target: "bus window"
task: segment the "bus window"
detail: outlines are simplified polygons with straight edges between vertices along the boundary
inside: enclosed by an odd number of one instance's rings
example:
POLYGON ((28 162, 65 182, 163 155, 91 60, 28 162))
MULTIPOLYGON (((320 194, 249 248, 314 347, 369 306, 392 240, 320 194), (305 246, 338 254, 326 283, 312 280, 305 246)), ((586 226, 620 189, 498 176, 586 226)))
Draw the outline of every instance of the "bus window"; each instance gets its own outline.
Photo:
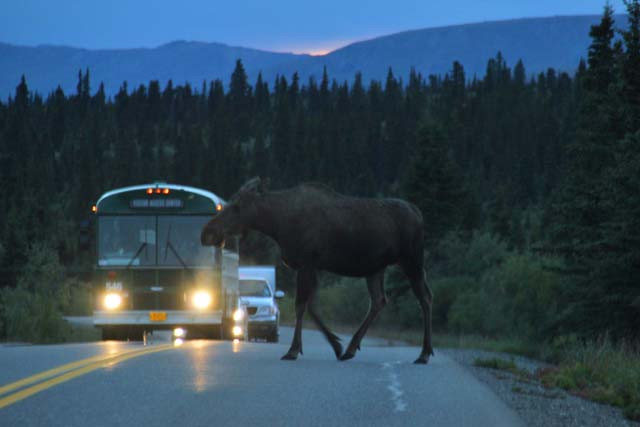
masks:
POLYGON ((99 218, 98 243, 98 264, 102 266, 128 266, 154 265, 156 261, 155 257, 156 251, 155 216, 104 216, 99 218))
POLYGON ((202 246, 200 238, 201 231, 211 218, 207 216, 158 216, 158 265, 179 267, 198 266, 210 266, 214 264, 214 248, 210 247, 202 246))

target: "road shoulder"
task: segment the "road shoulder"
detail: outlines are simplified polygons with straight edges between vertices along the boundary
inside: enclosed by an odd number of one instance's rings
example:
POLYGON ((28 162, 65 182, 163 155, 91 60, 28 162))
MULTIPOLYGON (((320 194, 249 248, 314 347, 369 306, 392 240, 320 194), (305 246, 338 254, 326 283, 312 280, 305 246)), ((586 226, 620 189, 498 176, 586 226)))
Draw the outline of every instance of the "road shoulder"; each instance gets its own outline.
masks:
POLYGON ((544 367, 544 363, 522 357, 506 354, 479 350, 461 349, 437 349, 436 354, 441 353, 453 359, 486 385, 523 419, 528 426, 535 427, 559 427, 570 426, 597 427, 640 427, 640 423, 633 422, 625 419, 620 409, 586 400, 559 389, 548 389, 542 386, 539 381, 532 380, 504 371, 474 366, 474 361, 479 358, 483 359, 500 358, 508 361, 512 360, 518 367, 532 374, 538 369, 544 367))

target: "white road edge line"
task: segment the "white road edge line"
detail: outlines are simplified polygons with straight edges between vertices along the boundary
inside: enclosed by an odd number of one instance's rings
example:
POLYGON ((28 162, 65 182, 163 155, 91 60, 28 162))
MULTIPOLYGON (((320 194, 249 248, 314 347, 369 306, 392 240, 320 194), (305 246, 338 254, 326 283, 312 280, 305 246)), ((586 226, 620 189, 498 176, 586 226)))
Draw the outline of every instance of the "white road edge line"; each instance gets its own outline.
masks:
POLYGON ((394 405, 394 412, 402 412, 406 411, 407 406, 406 402, 402 399, 403 393, 400 382, 397 375, 393 369, 394 366, 402 362, 398 361, 395 362, 386 362, 382 364, 384 370, 388 371, 387 378, 389 382, 387 388, 391 393, 391 400, 394 405))

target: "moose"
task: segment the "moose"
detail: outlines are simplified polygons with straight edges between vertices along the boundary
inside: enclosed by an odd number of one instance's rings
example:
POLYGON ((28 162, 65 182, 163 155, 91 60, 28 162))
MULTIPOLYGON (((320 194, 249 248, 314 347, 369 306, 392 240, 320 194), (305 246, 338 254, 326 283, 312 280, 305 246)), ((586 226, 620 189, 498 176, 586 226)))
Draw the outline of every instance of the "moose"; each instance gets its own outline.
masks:
POLYGON ((388 198, 359 198, 342 195, 321 184, 305 183, 289 189, 268 191, 268 181, 256 177, 245 183, 222 210, 201 231, 201 244, 208 246, 223 246, 227 237, 244 234, 248 230, 255 230, 272 238, 280 246, 283 263, 297 271, 295 306, 296 322, 292 344, 282 360, 295 360, 302 351, 301 331, 303 315, 306 309, 332 347, 338 360, 347 360, 354 357, 367 330, 387 302, 383 284, 385 267, 398 264, 406 275, 422 310, 424 333, 421 353, 414 363, 426 364, 433 353, 431 338, 431 316, 432 294, 426 282, 423 251, 424 247, 422 214, 416 206, 404 200, 388 198), (317 314, 312 303, 318 284, 317 273, 320 269, 340 275, 365 278, 371 300, 368 312, 343 354, 339 338, 329 330, 317 314))

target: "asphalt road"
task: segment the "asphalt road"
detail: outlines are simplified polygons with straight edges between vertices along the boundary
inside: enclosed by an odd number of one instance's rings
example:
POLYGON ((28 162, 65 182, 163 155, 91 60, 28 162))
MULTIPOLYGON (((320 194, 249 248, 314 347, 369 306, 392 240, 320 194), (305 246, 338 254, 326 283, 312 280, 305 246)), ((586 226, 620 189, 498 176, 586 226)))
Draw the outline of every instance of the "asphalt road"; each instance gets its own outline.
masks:
POLYGON ((279 360, 288 348, 292 332, 291 328, 282 328, 280 344, 209 341, 188 341, 176 347, 157 336, 151 344, 110 342, 43 346, 0 346, 0 426, 116 426, 133 425, 156 426, 317 426, 334 425, 357 426, 519 426, 523 424, 514 413, 488 389, 457 363, 438 352, 426 366, 411 364, 420 351, 415 347, 387 347, 383 341, 366 340, 355 358, 346 362, 337 362, 331 349, 317 331, 303 331, 303 355, 293 362, 279 360))

